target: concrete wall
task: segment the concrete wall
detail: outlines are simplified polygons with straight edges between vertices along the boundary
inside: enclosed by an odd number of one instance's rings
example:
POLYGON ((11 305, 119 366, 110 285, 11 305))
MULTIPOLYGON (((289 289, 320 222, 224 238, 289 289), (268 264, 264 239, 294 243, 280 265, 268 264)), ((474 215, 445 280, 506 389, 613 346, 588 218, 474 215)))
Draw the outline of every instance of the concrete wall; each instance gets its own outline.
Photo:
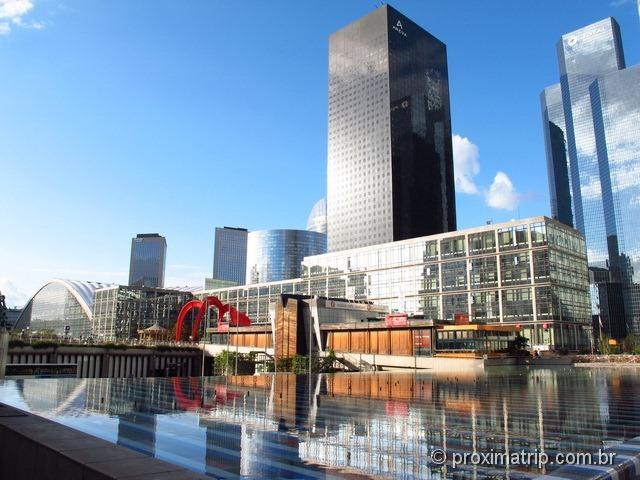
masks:
POLYGON ((148 377, 156 375, 156 370, 161 370, 163 376, 172 364, 176 367, 175 375, 180 376, 200 375, 202 353, 197 351, 181 350, 159 351, 152 349, 131 348, 123 349, 112 349, 96 347, 84 347, 64 346, 44 348, 35 348, 26 346, 9 349, 7 364, 36 364, 40 363, 51 364, 77 364, 77 378, 109 378, 148 377))

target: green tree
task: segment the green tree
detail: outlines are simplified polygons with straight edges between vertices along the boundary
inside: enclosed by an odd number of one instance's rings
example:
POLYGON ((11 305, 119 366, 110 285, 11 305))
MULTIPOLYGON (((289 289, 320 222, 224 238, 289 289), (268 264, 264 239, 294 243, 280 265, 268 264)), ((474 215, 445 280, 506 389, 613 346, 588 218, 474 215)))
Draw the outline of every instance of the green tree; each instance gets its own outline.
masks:
POLYGON ((610 344, 609 343, 610 338, 607 335, 603 334, 600 339, 599 342, 599 352, 602 354, 607 355, 612 353, 612 349, 610 344))
POLYGON ((519 333, 518 333, 514 339, 511 343, 511 347, 513 351, 520 352, 526 350, 528 346, 529 340, 524 336, 519 333))
POLYGON ((630 334, 624 339, 622 348, 625 353, 633 354, 640 345, 640 338, 634 334, 630 334))

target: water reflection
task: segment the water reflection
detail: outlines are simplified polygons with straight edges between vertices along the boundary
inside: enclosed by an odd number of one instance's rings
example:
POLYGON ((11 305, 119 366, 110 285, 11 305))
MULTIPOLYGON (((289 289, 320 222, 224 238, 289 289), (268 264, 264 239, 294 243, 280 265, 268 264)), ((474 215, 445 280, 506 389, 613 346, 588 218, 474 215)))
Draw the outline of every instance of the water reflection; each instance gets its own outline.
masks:
POLYGON ((450 452, 485 452, 544 451, 551 456, 556 452, 590 451, 640 436, 640 375, 633 369, 604 370, 574 369, 530 370, 522 369, 490 373, 428 374, 398 373, 342 374, 308 377, 283 374, 268 376, 189 378, 15 380, 0 385, 0 399, 100 436, 100 428, 117 423, 117 439, 104 437, 125 446, 216 477, 233 478, 325 478, 329 476, 361 475, 400 478, 440 478, 457 476, 527 478, 546 472, 536 466, 469 466, 455 470, 433 464, 428 455, 433 448, 442 448, 450 452))

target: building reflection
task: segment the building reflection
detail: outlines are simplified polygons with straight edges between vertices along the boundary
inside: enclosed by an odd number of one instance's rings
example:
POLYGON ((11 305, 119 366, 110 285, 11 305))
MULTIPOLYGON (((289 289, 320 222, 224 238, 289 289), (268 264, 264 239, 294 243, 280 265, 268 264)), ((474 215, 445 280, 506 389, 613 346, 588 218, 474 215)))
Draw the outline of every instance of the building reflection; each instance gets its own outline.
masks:
MULTIPOLYGON (((387 373, 322 375, 309 377, 286 374, 254 376, 189 378, 50 380, 46 389, 36 380, 17 381, 19 390, 32 411, 51 417, 97 412, 118 418, 117 443, 162 459, 162 453, 156 447, 159 416, 170 416, 173 422, 197 414, 198 441, 203 454, 192 460, 202 472, 216 478, 318 478, 337 469, 372 475, 432 478, 452 475, 443 467, 431 464, 428 455, 433 448, 442 448, 451 453, 541 451, 545 453, 591 451, 640 436, 640 378, 629 371, 598 371, 575 369, 543 369, 435 374, 387 373)), ((544 472, 534 466, 506 466, 510 476, 532 477, 544 472)), ((467 474, 484 476, 495 470, 469 466, 467 474)), ((193 438, 175 438, 171 442, 194 442, 193 438)))

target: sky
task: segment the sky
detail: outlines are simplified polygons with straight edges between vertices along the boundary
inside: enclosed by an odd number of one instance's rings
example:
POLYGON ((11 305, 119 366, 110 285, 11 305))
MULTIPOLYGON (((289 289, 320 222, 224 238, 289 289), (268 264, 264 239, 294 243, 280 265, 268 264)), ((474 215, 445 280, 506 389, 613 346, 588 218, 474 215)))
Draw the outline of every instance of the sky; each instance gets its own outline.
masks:
MULTIPOLYGON (((212 270, 214 227, 239 226, 253 230, 269 228, 305 228, 308 212, 326 191, 328 38, 331 33, 376 9, 375 0, 274 1, 163 0, 0 0, 0 286, 9 306, 22 305, 49 278, 127 283, 131 238, 138 233, 158 232, 168 238, 166 286, 201 285, 212 270)), ((447 44, 456 179, 458 228, 550 213, 539 98, 542 88, 559 81, 555 45, 561 35, 611 15, 620 23, 627 65, 640 64, 640 24, 635 0, 396 0, 390 4, 447 44)))

